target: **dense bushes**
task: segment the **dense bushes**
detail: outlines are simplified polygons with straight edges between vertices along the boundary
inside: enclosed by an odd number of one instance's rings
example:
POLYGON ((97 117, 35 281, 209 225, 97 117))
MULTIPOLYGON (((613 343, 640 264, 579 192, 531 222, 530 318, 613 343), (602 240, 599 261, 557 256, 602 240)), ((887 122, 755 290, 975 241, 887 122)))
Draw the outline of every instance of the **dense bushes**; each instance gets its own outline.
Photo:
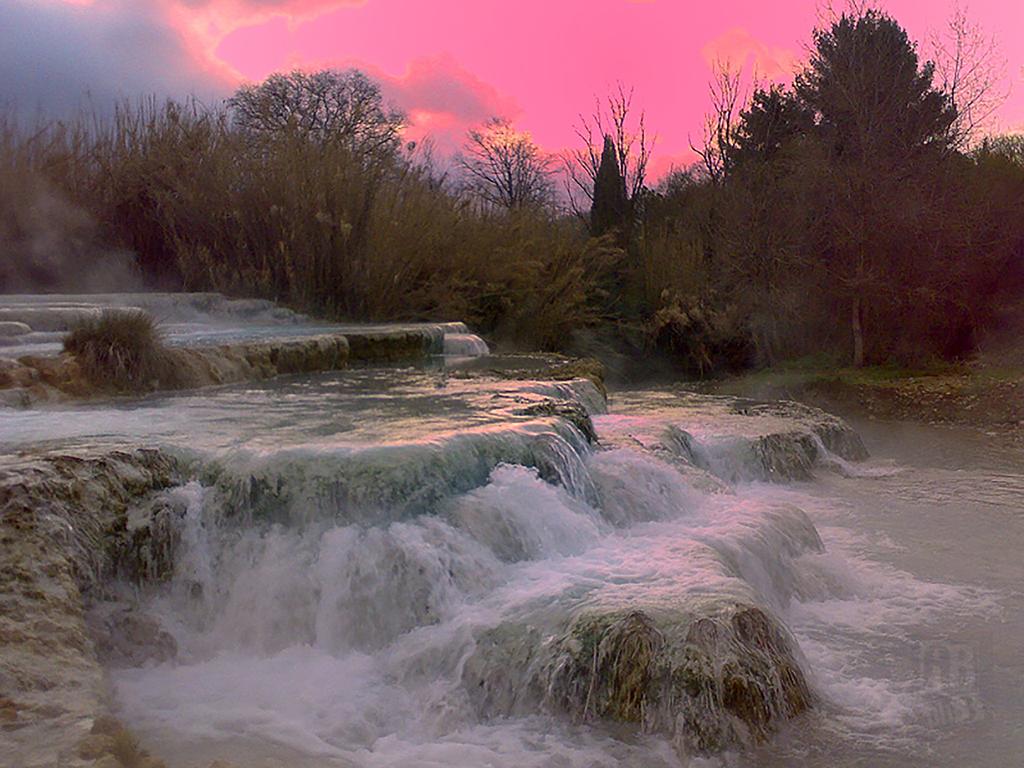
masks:
POLYGON ((919 61, 915 48, 895 21, 881 13, 868 11, 817 31, 809 64, 797 77, 794 92, 776 86, 756 93, 732 130, 717 133, 728 138, 710 154, 728 159, 721 174, 680 173, 648 195, 641 220, 639 248, 645 274, 663 276, 664 282, 647 280, 647 301, 656 288, 669 298, 656 313, 657 338, 682 351, 690 367, 720 369, 734 366, 734 346, 710 353, 740 328, 752 346, 757 364, 829 352, 838 362, 915 364, 971 356, 980 338, 1011 316, 1024 295, 1024 156, 1016 139, 988 141, 972 154, 961 152, 955 100, 932 83, 933 65, 919 61), (701 322, 692 322, 690 310, 680 314, 679 306, 700 307, 701 322))
POLYGON ((551 210, 532 207, 509 212, 485 208, 453 191, 425 156, 390 144, 365 150, 345 141, 312 141, 304 131, 286 126, 270 134, 248 132, 230 122, 228 113, 191 104, 149 102, 135 109, 121 109, 110 125, 54 125, 34 137, 9 135, 1 165, 27 167, 95 220, 107 243, 134 251, 149 285, 265 297, 326 317, 361 320, 464 319, 483 330, 524 346, 555 348, 564 343, 570 330, 606 312, 608 274, 621 254, 606 239, 592 239, 573 222, 551 210))

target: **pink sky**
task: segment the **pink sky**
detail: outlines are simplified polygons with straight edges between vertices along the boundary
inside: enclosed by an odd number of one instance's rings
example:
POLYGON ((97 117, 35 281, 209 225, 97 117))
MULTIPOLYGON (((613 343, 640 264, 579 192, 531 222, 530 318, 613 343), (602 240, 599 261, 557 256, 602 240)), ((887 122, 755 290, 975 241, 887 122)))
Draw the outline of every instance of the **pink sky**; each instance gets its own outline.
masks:
MULTIPOLYGON (((162 6, 165 20, 179 31, 194 62, 229 81, 258 80, 274 71, 296 67, 359 66, 381 80, 391 98, 411 115, 411 135, 434 133, 442 146, 450 146, 468 127, 493 115, 509 117, 552 152, 574 144, 573 124, 580 112, 590 111, 595 95, 607 93, 618 81, 635 88, 635 104, 647 111, 648 127, 657 133, 657 169, 689 159, 688 138, 698 139, 708 102, 709 63, 717 56, 756 66, 768 78, 787 80, 803 53, 819 14, 817 0, 704 2, 679 0, 323 0, 153 0, 162 6)), ((971 18, 996 37, 1006 61, 1007 85, 1012 92, 996 117, 999 130, 1024 129, 1024 0, 973 0, 967 8, 971 18)), ((929 35, 943 27, 953 11, 954 0, 885 0, 883 7, 902 23, 927 55, 929 35)), ((73 0, 95 7, 115 0, 73 0)))

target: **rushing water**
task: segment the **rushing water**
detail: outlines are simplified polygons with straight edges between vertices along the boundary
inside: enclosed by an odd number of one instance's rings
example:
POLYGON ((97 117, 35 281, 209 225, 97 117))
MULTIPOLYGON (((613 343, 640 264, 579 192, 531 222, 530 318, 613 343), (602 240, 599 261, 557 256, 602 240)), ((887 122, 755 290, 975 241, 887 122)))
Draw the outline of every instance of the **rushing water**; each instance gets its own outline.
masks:
POLYGON ((177 768, 222 758, 245 766, 638 766, 679 766, 682 759, 665 737, 597 723, 580 724, 546 711, 486 714, 466 689, 467 668, 483 664, 485 676, 515 679, 526 671, 476 660, 481 636, 498 628, 529 626, 548 633, 581 605, 653 605, 665 611, 725 598, 754 602, 781 619, 796 638, 816 708, 788 723, 771 743, 743 753, 692 760, 693 765, 1007 765, 1024 752, 1024 607, 1022 581, 1024 456, 1001 438, 958 429, 858 424, 875 458, 850 464, 819 446, 813 480, 771 483, 750 459, 750 440, 794 427, 786 415, 750 414, 666 392, 617 393, 607 415, 589 384, 481 384, 430 371, 366 371, 125 403, 3 414, 0 449, 13 451, 44 443, 93 448, 134 440, 179 450, 203 469, 167 498, 184 511, 173 579, 141 593, 142 606, 178 641, 177 660, 112 670, 119 712, 149 749, 177 768), (539 416, 529 406, 548 396, 581 402, 592 411, 601 448, 591 448, 575 426, 539 416))

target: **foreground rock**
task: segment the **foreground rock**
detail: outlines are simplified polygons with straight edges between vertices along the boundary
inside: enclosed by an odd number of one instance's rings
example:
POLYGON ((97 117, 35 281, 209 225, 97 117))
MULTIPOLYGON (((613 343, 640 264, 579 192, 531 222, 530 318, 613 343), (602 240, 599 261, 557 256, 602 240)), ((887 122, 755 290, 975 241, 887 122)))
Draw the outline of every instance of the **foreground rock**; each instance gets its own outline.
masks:
MULTIPOLYGON (((680 544, 678 552, 656 554, 664 563, 654 581, 633 581, 634 564, 622 564, 623 576, 615 583, 573 585, 565 596, 575 604, 566 623, 563 611, 540 605, 520 619, 482 632, 463 670, 463 684, 476 709, 485 717, 534 714, 538 709, 565 715, 575 722, 606 721, 669 737, 682 758, 753 746, 768 739, 783 723, 808 709, 813 697, 800 666, 797 643, 743 577, 743 565, 729 554, 737 541, 728 544, 711 542, 680 544)), ((778 564, 803 554, 820 552, 823 546, 808 518, 796 509, 780 509, 759 530, 751 529, 748 552, 761 561, 757 567, 782 575, 789 571, 778 564)), ((778 584, 776 593, 784 597, 792 585, 778 584)), ((637 559, 649 556, 640 550, 637 559)))
MULTIPOLYGON (((146 585, 168 580, 174 571, 186 508, 177 489, 198 476, 206 479, 228 516, 289 519, 289 514, 343 516, 346 511, 428 510, 449 494, 481 484, 501 461, 534 466, 553 482, 570 487, 582 474, 578 454, 585 451, 585 432, 594 433, 586 412, 577 408, 574 421, 559 418, 560 410, 571 409, 577 388, 589 398, 599 397, 588 381, 530 387, 498 387, 496 411, 506 428, 359 452, 340 451, 335 460, 312 463, 277 461, 256 465, 227 466, 205 461, 189 452, 136 449, 5 455, 0 465, 0 734, 0 765, 37 766, 120 765, 113 761, 132 754, 128 734, 109 733, 109 696, 103 668, 146 665, 175 659, 176 641, 124 591, 110 591, 111 583, 146 585)), ((125 761, 125 768, 150 764, 125 761)), ((382 519, 367 517, 365 523, 380 523, 382 519)))
POLYGON ((0 468, 0 700, 0 734, 0 764, 20 767, 88 764, 110 752, 116 736, 93 732, 108 709, 104 674, 86 625, 83 595, 98 587, 113 566, 118 538, 112 534, 122 527, 131 502, 177 481, 174 461, 153 451, 135 450, 98 457, 57 456, 14 462, 0 468))
MULTIPOLYGON (((459 381, 442 373, 416 389, 407 413, 385 415, 373 402, 399 400, 390 391, 341 402, 328 411, 363 414, 364 423, 338 434, 305 413, 293 445, 276 425, 268 443, 232 439, 213 450, 196 444, 197 429, 174 432, 165 450, 96 450, 110 426, 95 418, 82 451, 26 457, 36 440, 19 443, 0 468, 0 728, 12 737, 0 747, 2 765, 150 765, 129 736, 105 717, 109 706, 102 668, 173 665, 178 645, 157 619, 160 611, 137 595, 177 589, 186 597, 214 595, 216 585, 237 583, 211 569, 201 578, 175 566, 189 562, 188 522, 203 526, 202 551, 226 552, 241 535, 277 564, 234 608, 244 617, 276 601, 279 608, 241 627, 275 650, 321 638, 316 612, 292 611, 328 599, 323 617, 346 617, 353 626, 324 625, 324 649, 375 651, 420 628, 445 622, 464 598, 483 603, 459 628, 459 665, 447 682, 484 717, 533 715, 543 710, 577 722, 600 721, 621 729, 666 735, 684 758, 758 744, 813 703, 795 643, 778 617, 801 587, 793 561, 824 549, 811 521, 796 508, 735 504, 728 481, 803 478, 830 456, 859 458, 864 448, 841 420, 802 406, 652 392, 618 395, 614 415, 604 414, 604 398, 591 381, 459 381), (275 530, 310 532, 311 560, 303 546, 278 569, 275 530), (323 551, 336 552, 336 567, 275 595, 277 574, 331 566, 323 551), (512 562, 530 577, 502 592, 512 562), (716 494, 707 509, 689 499, 705 485, 716 494), (508 476, 506 485, 489 481, 501 466, 508 476), (323 596, 356 583, 358 592, 323 596), (318 538, 325 525, 337 535, 318 538)), ((324 411, 324 391, 302 379, 311 410, 324 411)), ((265 365, 300 367, 319 353, 301 353, 291 362, 283 352, 265 365)), ((240 388, 216 393, 218 408, 239 396, 240 388)), ((293 428, 295 400, 288 397, 288 425, 293 428)), ((125 411, 104 406, 95 409, 116 418, 125 411)), ((337 377, 324 377, 324 387, 338 389, 337 377)))

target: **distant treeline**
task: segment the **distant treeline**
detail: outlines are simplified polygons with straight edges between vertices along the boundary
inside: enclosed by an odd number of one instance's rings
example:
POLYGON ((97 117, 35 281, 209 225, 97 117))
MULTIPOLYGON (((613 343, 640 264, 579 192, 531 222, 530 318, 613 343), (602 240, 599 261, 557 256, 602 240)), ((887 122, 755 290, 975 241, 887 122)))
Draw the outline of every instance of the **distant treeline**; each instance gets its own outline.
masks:
POLYGON ((404 116, 386 105, 376 83, 357 71, 282 74, 240 90, 222 106, 156 101, 119 109, 112 120, 83 120, 26 131, 9 122, 0 127, 0 289, 62 288, 107 267, 97 254, 132 252, 141 278, 150 286, 261 296, 324 316, 360 320, 463 319, 500 340, 524 347, 563 349, 587 326, 642 329, 650 345, 669 352, 687 369, 700 374, 825 353, 839 361, 916 363, 971 355, 981 336, 1008 317, 1024 297, 1024 138, 1002 137, 978 141, 974 134, 989 82, 937 74, 932 63, 922 63, 903 29, 885 14, 869 11, 839 17, 815 33, 811 58, 791 88, 763 86, 742 100, 738 77, 723 68, 712 87, 713 108, 698 162, 650 188, 645 174, 650 147, 642 116, 631 110, 631 94, 622 88, 577 127, 581 149, 553 159, 505 120, 495 119, 471 132, 455 162, 435 163, 428 148, 403 142, 404 116))

